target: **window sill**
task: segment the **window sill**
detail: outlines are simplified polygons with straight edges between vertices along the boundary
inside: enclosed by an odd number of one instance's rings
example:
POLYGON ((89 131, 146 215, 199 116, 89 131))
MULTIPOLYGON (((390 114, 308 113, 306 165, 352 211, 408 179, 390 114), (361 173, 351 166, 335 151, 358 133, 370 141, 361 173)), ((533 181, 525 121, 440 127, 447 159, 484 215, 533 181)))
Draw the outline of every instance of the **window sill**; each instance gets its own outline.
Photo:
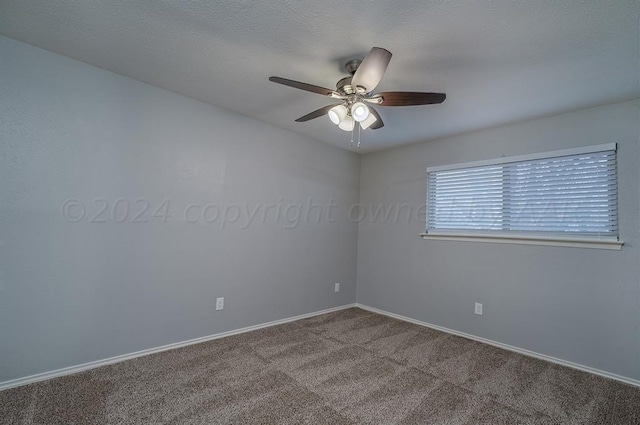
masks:
POLYGON ((616 250, 621 250, 624 241, 606 240, 595 238, 570 238, 556 237, 534 236, 486 235, 450 233, 423 233, 419 235, 424 239, 429 240, 456 241, 471 242, 484 242, 510 244, 533 245, 554 246, 616 250))

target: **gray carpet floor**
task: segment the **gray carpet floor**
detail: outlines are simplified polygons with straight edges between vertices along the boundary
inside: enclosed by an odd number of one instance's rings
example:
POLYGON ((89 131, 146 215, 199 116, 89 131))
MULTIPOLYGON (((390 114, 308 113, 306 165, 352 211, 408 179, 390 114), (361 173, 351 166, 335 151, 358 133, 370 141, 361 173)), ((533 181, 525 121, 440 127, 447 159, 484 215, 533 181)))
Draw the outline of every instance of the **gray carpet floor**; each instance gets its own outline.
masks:
POLYGON ((596 376, 535 359, 462 338, 354 308, 148 356, 68 376, 0 392, 0 422, 4 424, 315 424, 611 424, 640 424, 640 389, 596 376))

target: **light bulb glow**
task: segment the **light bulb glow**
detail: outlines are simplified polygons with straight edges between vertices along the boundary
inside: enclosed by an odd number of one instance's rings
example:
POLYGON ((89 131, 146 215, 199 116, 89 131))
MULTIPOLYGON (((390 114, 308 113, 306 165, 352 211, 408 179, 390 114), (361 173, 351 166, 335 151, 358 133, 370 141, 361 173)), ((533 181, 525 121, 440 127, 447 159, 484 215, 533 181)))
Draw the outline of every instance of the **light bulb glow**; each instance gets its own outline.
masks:
POLYGON ((351 107, 351 114, 354 120, 358 122, 364 121, 369 115, 369 109, 364 103, 360 102, 355 102, 351 107))
POLYGON ((338 125, 343 120, 344 120, 347 115, 348 110, 347 109, 344 105, 338 105, 333 108, 329 110, 328 114, 329 118, 334 124, 338 125))

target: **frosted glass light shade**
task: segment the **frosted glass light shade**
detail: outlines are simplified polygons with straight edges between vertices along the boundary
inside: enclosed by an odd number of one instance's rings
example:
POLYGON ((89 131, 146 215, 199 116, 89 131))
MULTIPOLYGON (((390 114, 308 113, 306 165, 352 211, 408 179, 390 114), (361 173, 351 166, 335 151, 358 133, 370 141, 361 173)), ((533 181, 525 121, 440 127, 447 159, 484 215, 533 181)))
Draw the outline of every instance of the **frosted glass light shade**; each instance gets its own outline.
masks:
POLYGON ((369 114, 369 115, 367 118, 360 122, 360 125, 363 130, 365 130, 371 126, 371 125, 377 121, 377 119, 373 114, 369 114))
POLYGON ((334 124, 338 125, 347 115, 347 108, 343 105, 338 105, 333 108, 329 110, 328 115, 330 119, 334 124))
POLYGON ((355 125, 355 122, 352 116, 347 116, 338 124, 339 128, 345 131, 352 131, 355 125))
POLYGON ((364 103, 360 102, 355 102, 351 107, 351 115, 355 121, 359 122, 363 121, 370 115, 369 108, 364 103))

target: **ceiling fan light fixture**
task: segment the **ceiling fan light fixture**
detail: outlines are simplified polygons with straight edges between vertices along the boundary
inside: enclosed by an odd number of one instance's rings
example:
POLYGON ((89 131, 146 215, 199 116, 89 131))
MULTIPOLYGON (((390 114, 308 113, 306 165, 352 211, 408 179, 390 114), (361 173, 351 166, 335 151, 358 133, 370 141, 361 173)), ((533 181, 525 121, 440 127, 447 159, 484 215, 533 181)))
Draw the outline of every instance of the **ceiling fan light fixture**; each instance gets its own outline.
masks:
POLYGON ((368 118, 370 114, 369 109, 363 102, 355 102, 351 107, 351 115, 356 122, 361 122, 368 118))
POLYGON ((377 121, 376 115, 369 113, 368 117, 361 121, 360 124, 362 130, 366 130, 368 128, 377 121))
POLYGON ((338 125, 344 120, 347 115, 348 111, 347 108, 343 105, 338 105, 333 108, 329 110, 328 114, 329 118, 334 124, 338 125))
POLYGON ((339 128, 345 131, 351 131, 354 129, 355 123, 354 118, 350 116, 346 116, 338 125, 339 128))

